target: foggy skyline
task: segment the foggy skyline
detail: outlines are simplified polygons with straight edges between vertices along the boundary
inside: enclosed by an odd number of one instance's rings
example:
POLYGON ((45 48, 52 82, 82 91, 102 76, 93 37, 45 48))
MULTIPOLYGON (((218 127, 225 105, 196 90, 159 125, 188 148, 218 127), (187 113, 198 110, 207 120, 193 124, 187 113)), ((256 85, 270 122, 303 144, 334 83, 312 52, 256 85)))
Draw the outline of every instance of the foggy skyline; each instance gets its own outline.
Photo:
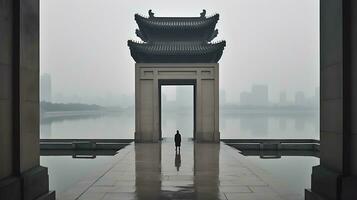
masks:
POLYGON ((238 103, 241 92, 250 90, 253 84, 269 85, 269 99, 278 103, 280 91, 286 91, 290 99, 298 91, 303 91, 306 96, 314 96, 315 88, 319 86, 319 0, 263 0, 211 1, 189 1, 185 0, 169 2, 160 0, 152 1, 144 1, 140 0, 129 2, 110 0, 103 1, 95 0, 47 0, 41 2, 41 37, 40 62, 41 74, 50 73, 52 77, 52 93, 54 98, 59 94, 70 96, 76 95, 82 98, 102 97, 104 102, 107 96, 118 96, 123 95, 130 96, 134 94, 134 63, 127 46, 127 39, 134 39, 139 40, 135 35, 136 23, 133 15, 137 13, 147 16, 148 9, 152 9, 156 16, 198 16, 202 9, 207 9, 207 15, 219 13, 220 19, 217 25, 219 32, 218 38, 213 41, 227 40, 227 46, 220 61, 220 88, 225 90, 227 102, 238 103))

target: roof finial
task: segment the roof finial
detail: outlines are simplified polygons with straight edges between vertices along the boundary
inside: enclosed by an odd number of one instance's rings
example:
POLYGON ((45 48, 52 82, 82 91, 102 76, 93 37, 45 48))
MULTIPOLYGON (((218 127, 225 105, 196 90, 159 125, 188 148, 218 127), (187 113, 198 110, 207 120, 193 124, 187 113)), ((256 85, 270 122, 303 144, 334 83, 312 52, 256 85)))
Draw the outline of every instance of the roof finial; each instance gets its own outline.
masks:
POLYGON ((204 8, 203 10, 200 14, 200 17, 205 18, 206 16, 206 10, 204 8))
POLYGON ((154 17, 154 14, 151 9, 148 11, 149 15, 150 18, 154 17))

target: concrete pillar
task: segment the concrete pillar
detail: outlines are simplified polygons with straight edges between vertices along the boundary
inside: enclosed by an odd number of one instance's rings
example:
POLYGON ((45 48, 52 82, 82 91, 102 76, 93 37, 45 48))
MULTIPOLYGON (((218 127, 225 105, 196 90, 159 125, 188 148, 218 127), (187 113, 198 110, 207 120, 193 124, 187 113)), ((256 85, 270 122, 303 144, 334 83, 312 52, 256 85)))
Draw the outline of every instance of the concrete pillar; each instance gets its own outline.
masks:
POLYGON ((0 5, 0 114, 0 199, 5 200, 9 199, 13 200, 22 199, 26 200, 43 199, 54 199, 54 192, 49 192, 48 183, 48 177, 47 168, 39 166, 39 54, 39 0, 1 0, 0 5))
POLYGON ((324 0, 320 2, 321 8, 321 51, 321 66, 320 79, 321 83, 320 128, 320 140, 321 144, 320 148, 321 154, 320 165, 313 167, 311 183, 311 190, 306 190, 305 199, 310 200, 316 199, 341 200, 349 200, 356 199, 357 195, 357 123, 357 36, 357 2, 352 0, 324 0))

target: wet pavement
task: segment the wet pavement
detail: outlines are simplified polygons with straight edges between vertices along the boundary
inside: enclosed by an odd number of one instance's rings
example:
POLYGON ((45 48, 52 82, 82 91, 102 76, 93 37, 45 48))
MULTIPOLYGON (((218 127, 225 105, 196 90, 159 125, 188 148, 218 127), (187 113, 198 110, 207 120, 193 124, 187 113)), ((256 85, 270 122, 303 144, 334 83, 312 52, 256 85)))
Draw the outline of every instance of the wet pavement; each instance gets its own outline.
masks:
POLYGON ((69 190, 57 197, 62 200, 73 199, 100 200, 164 200, 168 199, 199 200, 216 200, 220 199, 225 200, 282 200, 280 199, 292 200, 303 199, 303 197, 291 193, 277 180, 272 177, 266 172, 257 167, 252 164, 236 150, 222 143, 217 144, 207 143, 195 143, 189 140, 183 140, 180 153, 175 152, 174 144, 171 139, 158 143, 133 143, 120 151, 115 157, 112 165, 105 170, 96 173, 76 185, 69 190))

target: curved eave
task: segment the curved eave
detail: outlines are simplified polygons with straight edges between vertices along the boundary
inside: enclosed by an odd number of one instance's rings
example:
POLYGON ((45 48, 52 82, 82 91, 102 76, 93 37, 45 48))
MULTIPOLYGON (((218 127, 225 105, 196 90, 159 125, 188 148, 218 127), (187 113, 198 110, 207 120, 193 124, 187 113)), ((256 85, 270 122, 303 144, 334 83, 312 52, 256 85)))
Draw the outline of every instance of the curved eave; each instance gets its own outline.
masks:
POLYGON ((173 43, 139 43, 129 40, 128 45, 130 49, 131 55, 137 63, 169 63, 167 62, 176 63, 182 63, 186 62, 197 63, 203 62, 210 63, 217 63, 221 57, 226 44, 224 41, 217 43, 196 43, 183 45, 179 43, 171 42, 173 43))

